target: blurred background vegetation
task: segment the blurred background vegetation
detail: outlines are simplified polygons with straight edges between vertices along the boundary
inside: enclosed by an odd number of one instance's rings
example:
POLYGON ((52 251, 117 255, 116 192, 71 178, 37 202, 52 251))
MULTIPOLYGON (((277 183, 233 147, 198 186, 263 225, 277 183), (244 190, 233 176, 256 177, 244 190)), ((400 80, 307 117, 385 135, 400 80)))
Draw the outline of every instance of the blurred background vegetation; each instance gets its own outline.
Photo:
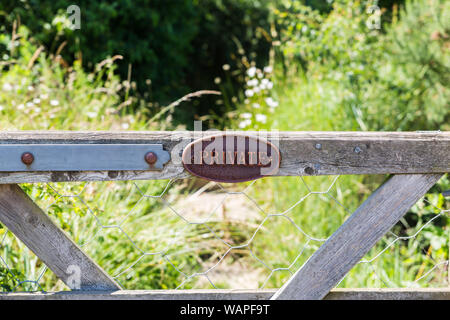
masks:
MULTIPOLYGON (((54 130, 161 130, 192 129, 194 120, 203 120, 206 127, 242 129, 401 131, 450 129, 450 2, 442 0, 316 0, 291 1, 283 0, 170 0, 136 1, 2 0, 0 6, 0 129, 5 130, 27 129, 54 130), (73 30, 66 9, 74 3, 81 8, 81 29, 73 30), (206 89, 219 91, 222 95, 204 95, 178 104, 170 104, 185 94, 206 89)), ((111 274, 119 274, 126 288, 173 288, 182 283, 186 287, 209 286, 196 278, 184 284, 185 276, 220 260, 218 253, 226 252, 211 229, 235 244, 247 242, 264 216, 250 215, 246 221, 229 220, 223 217, 213 217, 208 228, 191 228, 185 235, 191 240, 171 246, 172 259, 148 255, 129 271, 126 266, 140 258, 140 251, 119 234, 101 235, 85 249, 111 274)), ((81 243, 98 231, 98 214, 114 221, 125 216, 138 202, 142 205, 134 217, 140 223, 128 231, 144 245, 155 242, 154 229, 168 237, 179 222, 160 202, 146 201, 142 204, 140 188, 156 195, 164 191, 168 182, 143 182, 138 189, 133 183, 107 183, 55 186, 68 194, 76 194, 84 185, 83 198, 61 197, 47 185, 27 185, 23 186, 75 240, 81 243)), ((360 264, 341 282, 340 286, 431 286, 448 285, 446 269, 422 278, 428 270, 448 259, 448 228, 446 215, 427 223, 448 206, 441 192, 450 188, 449 180, 445 176, 430 192, 425 201, 418 203, 392 231, 408 237, 427 225, 416 238, 398 242, 370 264, 360 264)), ((251 252, 237 252, 227 256, 227 266, 239 265, 243 273, 255 270, 253 284, 277 287, 321 245, 310 241, 283 218, 273 220, 252 241, 251 252), (300 248, 304 248, 304 255, 296 259, 300 248), (272 274, 273 267, 283 269, 272 274)), ((294 208, 290 214, 296 224, 320 238, 329 236, 385 177, 356 177, 339 178, 331 190, 333 197, 311 197, 294 208)), ((4 290, 37 290, 36 284, 20 281, 38 278, 44 265, 2 227, 0 254, 4 260, 0 268, 0 284, 4 290)), ((268 213, 286 210, 308 191, 298 178, 262 179, 251 186, 251 197, 268 213)), ((175 183, 166 191, 174 203, 206 186, 189 180, 175 183)), ((306 182, 312 190, 327 190, 334 177, 310 177, 306 182)), ((65 288, 47 271, 39 282, 46 291, 65 288)), ((367 255, 372 258, 394 239, 389 235, 367 255)), ((216 286, 233 287, 231 280, 217 275, 216 286)), ((207 192, 211 202, 219 191, 213 188, 207 192)), ((246 186, 226 186, 231 191, 240 190, 246 186)), ((171 240, 159 240, 167 246, 171 240)))

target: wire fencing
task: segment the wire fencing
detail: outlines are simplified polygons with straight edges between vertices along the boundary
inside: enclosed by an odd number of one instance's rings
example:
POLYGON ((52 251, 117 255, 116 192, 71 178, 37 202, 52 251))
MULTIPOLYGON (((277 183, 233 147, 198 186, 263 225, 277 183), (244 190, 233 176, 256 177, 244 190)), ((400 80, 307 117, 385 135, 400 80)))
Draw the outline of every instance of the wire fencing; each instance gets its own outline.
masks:
MULTIPOLYGON (((386 176, 326 176, 322 177, 272 177, 246 183, 230 184, 207 182, 193 178, 157 181, 94 182, 70 183, 26 184, 20 185, 40 207, 95 261, 125 289, 252 288, 278 288, 305 263, 308 259, 364 200, 386 176)), ((444 176, 436 186, 408 212, 405 216, 339 283, 338 287, 412 287, 449 286, 448 274, 449 234, 448 221, 449 205, 441 191, 449 186, 448 177, 444 176)), ((46 291, 67 290, 66 286, 3 225, 0 231, 0 284, 3 292, 22 291, 46 291)))

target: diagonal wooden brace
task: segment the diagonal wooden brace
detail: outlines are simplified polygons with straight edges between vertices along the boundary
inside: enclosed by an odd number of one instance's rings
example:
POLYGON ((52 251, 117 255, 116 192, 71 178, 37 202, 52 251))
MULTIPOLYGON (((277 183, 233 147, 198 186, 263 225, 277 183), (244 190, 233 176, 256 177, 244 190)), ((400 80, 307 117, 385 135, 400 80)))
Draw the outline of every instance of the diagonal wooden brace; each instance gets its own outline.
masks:
POLYGON ((54 224, 46 214, 37 206, 19 186, 15 184, 9 184, 5 185, 0 185, 0 222, 4 225, 45 263, 55 274, 61 280, 72 289, 91 290, 116 290, 120 289, 119 285, 99 266, 86 255, 60 228, 54 224))
POLYGON ((442 174, 406 174, 404 175, 395 175, 375 191, 346 221, 311 257, 271 299, 289 300, 308 299, 323 299, 339 282, 347 273, 377 242, 386 232, 390 230, 409 209, 439 180, 442 174))

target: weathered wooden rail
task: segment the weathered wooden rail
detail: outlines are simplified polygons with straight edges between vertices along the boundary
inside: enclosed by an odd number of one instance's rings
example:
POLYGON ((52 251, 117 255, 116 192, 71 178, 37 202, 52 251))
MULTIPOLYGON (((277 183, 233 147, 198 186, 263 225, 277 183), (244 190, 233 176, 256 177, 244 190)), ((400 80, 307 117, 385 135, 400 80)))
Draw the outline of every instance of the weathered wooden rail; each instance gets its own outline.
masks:
MULTIPOLYGON (((53 293, 48 294, 12 293, 0 294, 0 299, 28 298, 32 299, 103 298, 107 299, 128 298, 132 299, 191 298, 203 298, 207 296, 226 299, 244 298, 253 299, 394 298, 411 298, 410 291, 332 290, 345 275, 406 212, 446 173, 450 172, 450 132, 438 132, 379 133, 375 132, 268 132, 265 138, 269 141, 277 143, 281 156, 281 161, 276 176, 364 174, 395 174, 374 192, 312 256, 306 263, 283 287, 276 291, 235 292, 209 291, 175 292, 171 291, 156 293, 152 291, 140 292, 117 291, 120 287, 51 221, 47 216, 16 184, 21 183, 114 180, 162 179, 188 177, 180 156, 188 144, 203 136, 216 136, 218 132, 32 132, 23 131, 18 132, 0 132, 0 187, 0 221, 21 240, 63 281, 70 287, 68 268, 74 264, 81 268, 81 283, 75 295, 53 293), (28 146, 38 154, 35 159, 21 159, 8 153, 21 154, 28 146), (155 166, 156 159, 148 158, 142 145, 148 145, 153 156, 164 157, 164 151, 171 156, 155 166), (108 156, 100 156, 96 149, 105 151, 108 156), (83 154, 83 149, 90 150, 88 154, 83 154), (152 150, 152 145, 161 148, 152 150), (66 170, 69 162, 71 170, 66 170)), ((423 291, 418 291, 417 298, 449 298, 448 291, 423 291)), ((257 136, 262 133, 240 131, 240 135, 257 136)))

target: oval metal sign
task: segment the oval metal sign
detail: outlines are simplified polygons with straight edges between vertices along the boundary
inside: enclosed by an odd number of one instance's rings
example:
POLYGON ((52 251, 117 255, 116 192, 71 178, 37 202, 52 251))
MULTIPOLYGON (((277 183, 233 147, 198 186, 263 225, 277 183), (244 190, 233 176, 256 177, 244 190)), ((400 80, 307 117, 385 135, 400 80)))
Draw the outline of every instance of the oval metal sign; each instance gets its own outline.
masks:
POLYGON ((221 134, 223 135, 212 136, 199 139, 187 145, 182 154, 182 160, 184 168, 193 175, 212 181, 233 183, 253 180, 267 176, 273 175, 277 173, 280 165, 281 157, 279 149, 273 144, 264 139, 257 137, 243 135, 229 134, 221 134))

